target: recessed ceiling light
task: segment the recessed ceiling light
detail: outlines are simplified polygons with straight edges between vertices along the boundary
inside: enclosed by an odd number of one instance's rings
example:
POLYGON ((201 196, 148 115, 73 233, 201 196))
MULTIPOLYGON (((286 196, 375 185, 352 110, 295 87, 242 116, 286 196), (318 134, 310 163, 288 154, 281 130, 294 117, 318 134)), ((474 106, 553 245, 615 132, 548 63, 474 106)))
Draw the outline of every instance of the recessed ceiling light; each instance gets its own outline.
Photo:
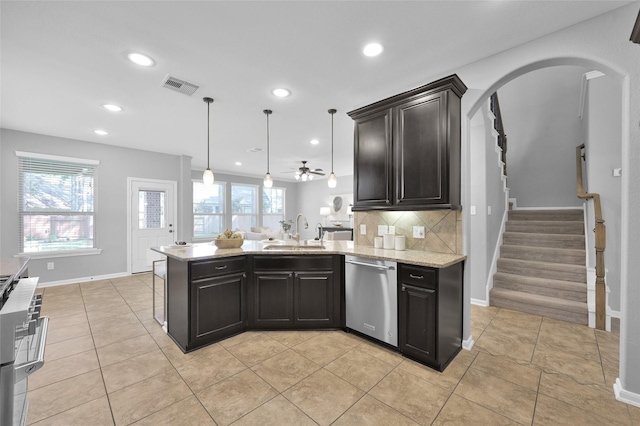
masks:
POLYGON ((309 142, 311 143, 309 144, 316 145, 320 143, 318 139, 313 139, 309 142))
POLYGON ((128 56, 129 60, 137 64, 138 65, 148 67, 154 65, 154 63, 153 59, 148 56, 138 53, 130 53, 128 56))
POLYGON ((105 136, 109 134, 107 131, 99 129, 95 130, 94 129, 94 133, 101 136, 105 136))
POLYGON ((104 104, 103 107, 104 108, 112 112, 118 112, 122 111, 122 108, 119 106, 111 104, 104 104))
POLYGON ((383 49, 382 45, 378 43, 371 43, 367 45, 366 45, 363 50, 364 55, 371 57, 377 56, 382 53, 383 49))
POLYGON ((242 164, 242 163, 238 161, 236 162, 235 163, 236 166, 241 166, 242 164))
POLYGON ((291 93, 290 90, 283 88, 277 88, 273 90, 272 89, 272 94, 278 97, 286 97, 290 96, 291 93))

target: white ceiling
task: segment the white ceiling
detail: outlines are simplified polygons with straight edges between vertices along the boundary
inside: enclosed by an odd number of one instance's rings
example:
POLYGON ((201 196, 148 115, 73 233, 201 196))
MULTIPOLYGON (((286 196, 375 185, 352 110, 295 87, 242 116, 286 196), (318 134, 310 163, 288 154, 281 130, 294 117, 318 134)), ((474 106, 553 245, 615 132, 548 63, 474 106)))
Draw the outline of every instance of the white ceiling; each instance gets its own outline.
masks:
POLYGON ((330 170, 330 108, 335 108, 335 171, 338 177, 352 174, 352 121, 345 112, 427 83, 459 67, 630 3, 626 1, 502 1, 254 1, 163 1, 41 1, 1 2, 1 126, 5 128, 192 157, 193 169, 206 168, 206 105, 201 99, 208 95, 216 100, 211 106, 211 166, 214 172, 261 176, 266 172, 266 153, 247 153, 251 147, 266 148, 266 123, 263 109, 271 108, 271 172, 275 179, 293 179, 293 174, 280 173, 298 166, 300 160, 309 160, 309 167, 330 170), (201 86, 191 97, 160 87, 167 73, 201 86), (130 63, 125 56, 132 51, 149 54, 157 63, 146 69, 130 63), (362 46, 371 41, 378 41, 386 47, 382 55, 373 59, 361 55, 362 46), (283 85, 294 93, 287 99, 274 98, 269 90, 283 85), (106 102, 121 105, 125 111, 111 114, 100 106, 106 102), (99 137, 92 131, 99 128, 109 131, 109 136, 99 137), (322 141, 318 146, 308 144, 313 137, 322 141))

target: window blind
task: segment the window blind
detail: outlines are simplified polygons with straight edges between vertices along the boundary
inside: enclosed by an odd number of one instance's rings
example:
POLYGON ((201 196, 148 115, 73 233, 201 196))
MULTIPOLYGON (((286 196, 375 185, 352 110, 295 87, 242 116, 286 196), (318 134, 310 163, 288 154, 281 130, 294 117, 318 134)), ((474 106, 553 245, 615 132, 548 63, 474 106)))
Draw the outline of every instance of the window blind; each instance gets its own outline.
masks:
POLYGON ((21 252, 62 251, 95 248, 95 226, 94 222, 96 191, 96 174, 98 162, 94 161, 25 153, 17 153, 19 161, 18 172, 18 180, 21 252))

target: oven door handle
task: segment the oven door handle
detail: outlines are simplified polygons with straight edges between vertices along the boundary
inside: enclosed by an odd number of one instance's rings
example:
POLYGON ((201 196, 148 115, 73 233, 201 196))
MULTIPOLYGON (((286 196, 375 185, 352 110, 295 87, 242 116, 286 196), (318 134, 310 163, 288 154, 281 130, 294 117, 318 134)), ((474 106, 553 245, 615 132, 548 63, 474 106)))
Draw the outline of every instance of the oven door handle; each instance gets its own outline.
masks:
POLYGON ((38 336, 37 359, 23 363, 15 366, 15 383, 18 383, 43 366, 44 362, 45 350, 49 318, 47 317, 42 317, 38 319, 38 327, 35 329, 38 330, 38 336))

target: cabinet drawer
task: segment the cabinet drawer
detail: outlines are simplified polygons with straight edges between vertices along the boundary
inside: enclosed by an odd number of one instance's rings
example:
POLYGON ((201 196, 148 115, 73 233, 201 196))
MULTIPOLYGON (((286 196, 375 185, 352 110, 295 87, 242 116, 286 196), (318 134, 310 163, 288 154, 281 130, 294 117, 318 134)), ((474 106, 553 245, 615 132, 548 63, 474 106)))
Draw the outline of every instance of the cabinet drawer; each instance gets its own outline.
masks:
POLYGON ((320 270, 333 270, 333 255, 278 255, 276 256, 266 255, 264 256, 254 256, 254 270, 259 271, 271 271, 275 270, 290 271, 294 271, 301 270, 305 271, 320 270))
POLYGON ((433 289, 437 289, 437 273, 436 269, 424 267, 412 266, 401 264, 399 268, 399 279, 402 284, 408 284, 420 287, 424 287, 433 289))
POLYGON ((245 272, 245 256, 240 257, 233 257, 207 261, 195 262, 191 263, 190 271, 191 275, 191 280, 197 280, 208 277, 223 275, 239 272, 245 272))

